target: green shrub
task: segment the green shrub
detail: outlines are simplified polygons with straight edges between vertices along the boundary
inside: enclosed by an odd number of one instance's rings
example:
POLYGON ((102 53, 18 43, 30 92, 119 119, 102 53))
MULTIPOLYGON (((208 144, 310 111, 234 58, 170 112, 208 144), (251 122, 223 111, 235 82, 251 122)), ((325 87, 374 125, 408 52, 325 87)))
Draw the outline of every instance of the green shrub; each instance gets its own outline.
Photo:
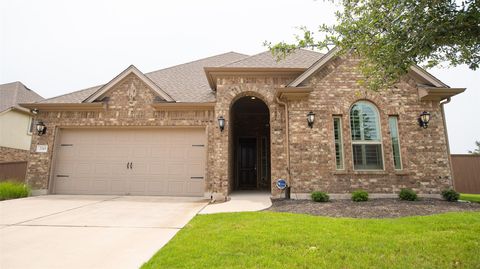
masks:
POLYGON ((416 192, 411 189, 405 188, 407 189, 401 189, 400 194, 399 192, 399 197, 401 200, 412 201, 416 201, 418 199, 417 196, 416 192))
POLYGON ((452 189, 448 189, 443 191, 442 190, 441 194, 444 199, 448 201, 453 202, 457 201, 459 199, 460 195, 459 193, 452 189))
POLYGON ((26 184, 22 183, 15 182, 9 181, 5 181, 7 182, 1 182, 0 185, 0 201, 3 200, 14 199, 18 198, 27 197, 30 193, 30 189, 26 184))
POLYGON ((318 202, 328 202, 329 200, 329 195, 327 193, 319 191, 315 191, 311 193, 311 197, 313 201, 318 202))
POLYGON ((355 203, 356 202, 368 201, 368 193, 366 191, 362 190, 357 190, 352 193, 352 199, 355 203))

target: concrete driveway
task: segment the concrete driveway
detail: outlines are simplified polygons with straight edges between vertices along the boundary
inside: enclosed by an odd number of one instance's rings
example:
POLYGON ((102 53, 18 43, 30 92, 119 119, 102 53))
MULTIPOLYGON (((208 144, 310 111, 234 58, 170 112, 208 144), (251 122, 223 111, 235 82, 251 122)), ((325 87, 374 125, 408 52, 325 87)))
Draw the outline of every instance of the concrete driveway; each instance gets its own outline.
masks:
POLYGON ((0 202, 0 268, 135 268, 139 267, 164 245, 193 217, 209 202, 198 198, 118 196, 48 195, 0 202))

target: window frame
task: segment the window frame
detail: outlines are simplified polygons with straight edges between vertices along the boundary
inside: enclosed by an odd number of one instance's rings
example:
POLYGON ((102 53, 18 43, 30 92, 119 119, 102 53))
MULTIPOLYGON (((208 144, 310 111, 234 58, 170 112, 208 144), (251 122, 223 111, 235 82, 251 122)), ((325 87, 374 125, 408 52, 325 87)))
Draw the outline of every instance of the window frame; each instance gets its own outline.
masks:
POLYGON ((399 119, 398 115, 389 115, 388 120, 389 126, 389 130, 392 146, 392 158, 394 170, 401 171, 399 170, 403 170, 403 166, 401 150, 400 135, 398 120, 399 119), (395 119, 395 123, 397 139, 398 149, 398 154, 399 158, 400 168, 396 168, 395 161, 395 157, 393 141, 392 132, 390 124, 390 120, 391 118, 395 119))
POLYGON ((348 112, 349 116, 350 130, 351 150, 352 164, 353 171, 368 172, 372 172, 385 171, 385 163, 383 143, 383 139, 381 125, 382 127, 380 112, 375 104, 371 102, 363 100, 361 100, 353 103, 350 108, 348 112), (353 108, 356 104, 365 104, 373 108, 377 116, 376 127, 378 131, 378 141, 368 140, 354 140, 353 138, 352 117, 351 113, 353 108), (355 166, 354 145, 380 145, 381 154, 381 162, 382 168, 378 169, 356 169, 355 166))
POLYGON ((35 122, 33 118, 34 117, 29 117, 29 122, 27 128, 27 135, 33 135, 33 133, 35 128, 34 124, 35 126, 35 122))
POLYGON ((342 116, 340 115, 333 115, 333 133, 335 162, 335 170, 345 170, 345 156, 343 142, 343 131, 342 116), (336 146, 337 142, 335 136, 335 121, 338 120, 338 124, 339 140, 338 142, 339 146, 339 150, 341 158, 340 159, 340 164, 341 168, 338 167, 337 160, 336 152, 337 150, 336 146))

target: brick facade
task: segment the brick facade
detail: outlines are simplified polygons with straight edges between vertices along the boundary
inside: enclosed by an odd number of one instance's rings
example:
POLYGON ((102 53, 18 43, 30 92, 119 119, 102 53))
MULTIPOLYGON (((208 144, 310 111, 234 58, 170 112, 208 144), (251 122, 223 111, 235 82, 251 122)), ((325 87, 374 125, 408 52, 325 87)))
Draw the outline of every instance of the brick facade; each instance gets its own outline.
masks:
MULTIPOLYGON (((292 193, 307 193, 316 190, 342 194, 361 188, 373 193, 392 194, 407 186, 422 194, 438 194, 441 190, 451 186, 451 174, 441 110, 439 103, 419 101, 416 83, 410 78, 405 78, 392 89, 376 92, 362 90, 357 82, 361 77, 356 67, 356 58, 337 58, 313 76, 306 85, 314 89, 307 98, 288 102, 289 112, 290 156, 292 193), (349 115, 350 108, 357 100, 365 100, 375 104, 380 113, 381 134, 383 149, 384 171, 353 171, 349 115), (394 169, 391 143, 388 126, 388 115, 398 116, 398 122, 403 169, 399 171, 394 169), (343 128, 344 170, 336 170, 333 130, 333 115, 341 116, 343 128), (428 129, 419 128, 417 120, 418 116, 424 110, 431 112, 432 119, 428 129), (317 113, 313 128, 308 128, 305 115, 310 111, 317 113)), ((85 127, 196 126, 205 127, 208 135, 206 182, 205 191, 222 198, 232 191, 233 169, 233 154, 232 131, 229 125, 231 108, 235 101, 244 96, 254 96, 264 101, 269 109, 270 126, 271 178, 272 196, 279 197, 280 192, 274 185, 277 178, 287 178, 287 167, 284 107, 276 102, 276 88, 283 87, 293 80, 296 76, 280 75, 220 75, 216 80, 216 103, 214 109, 193 111, 164 111, 154 109, 150 104, 154 103, 157 95, 132 73, 105 94, 110 100, 103 111, 40 111, 37 117, 47 125, 47 135, 33 137, 27 176, 27 182, 34 188, 47 190, 52 164, 52 156, 56 131, 62 127, 85 127), (132 82, 136 85, 137 93, 134 101, 128 100, 127 89, 132 82), (37 144, 48 144, 49 153, 34 153, 37 144), (221 115, 227 120, 225 130, 221 133, 216 120, 221 115)))
POLYGON ((24 150, 11 148, 5 147, 0 147, 0 162, 10 162, 27 161, 29 152, 28 150, 24 150))

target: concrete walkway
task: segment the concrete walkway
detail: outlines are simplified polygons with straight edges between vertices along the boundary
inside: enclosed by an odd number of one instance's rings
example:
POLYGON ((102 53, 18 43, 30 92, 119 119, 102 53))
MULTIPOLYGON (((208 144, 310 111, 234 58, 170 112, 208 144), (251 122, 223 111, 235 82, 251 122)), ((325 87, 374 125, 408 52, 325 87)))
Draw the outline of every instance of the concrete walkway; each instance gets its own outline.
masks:
POLYGON ((93 196, 74 195, 49 195, 0 202, 0 268, 46 268, 50 269, 61 268, 138 268, 162 247, 207 204, 208 200, 184 197, 93 196))
POLYGON ((272 205, 270 197, 270 192, 250 191, 239 191, 233 192, 230 196, 231 200, 223 203, 210 204, 198 213, 201 214, 211 214, 215 213, 236 212, 255 211, 259 211, 268 208, 272 205))

